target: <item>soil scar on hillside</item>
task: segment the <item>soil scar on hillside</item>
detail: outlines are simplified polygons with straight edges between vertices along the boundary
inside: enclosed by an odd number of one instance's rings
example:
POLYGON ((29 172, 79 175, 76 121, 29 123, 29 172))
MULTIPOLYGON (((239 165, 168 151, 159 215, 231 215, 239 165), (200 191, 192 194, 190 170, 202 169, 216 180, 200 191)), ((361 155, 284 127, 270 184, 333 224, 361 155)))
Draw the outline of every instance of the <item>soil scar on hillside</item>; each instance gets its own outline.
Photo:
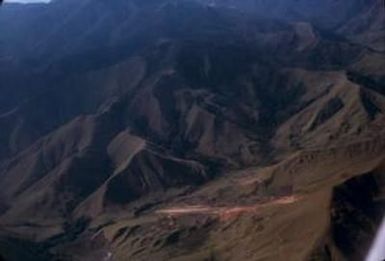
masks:
POLYGON ((286 205, 292 204, 298 201, 301 197, 293 195, 292 196, 288 196, 270 199, 269 201, 261 203, 257 203, 252 205, 238 205, 215 207, 216 206, 198 205, 183 206, 161 209, 156 211, 156 214, 163 215, 170 217, 178 217, 188 215, 203 215, 217 217, 221 219, 227 219, 235 217, 245 213, 257 213, 262 208, 273 206, 286 205))

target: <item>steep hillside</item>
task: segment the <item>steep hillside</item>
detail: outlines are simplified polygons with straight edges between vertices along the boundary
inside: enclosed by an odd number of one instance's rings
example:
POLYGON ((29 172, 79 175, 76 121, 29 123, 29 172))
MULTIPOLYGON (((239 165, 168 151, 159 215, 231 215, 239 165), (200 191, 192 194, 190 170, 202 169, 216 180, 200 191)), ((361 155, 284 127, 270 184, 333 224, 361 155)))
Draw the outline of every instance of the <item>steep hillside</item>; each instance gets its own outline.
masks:
POLYGON ((361 14, 357 16, 352 18, 349 22, 345 24, 339 29, 340 33, 345 35, 354 42, 362 44, 367 46, 372 49, 381 52, 385 51, 384 37, 385 39, 385 6, 383 2, 378 0, 372 5, 365 9, 361 14))

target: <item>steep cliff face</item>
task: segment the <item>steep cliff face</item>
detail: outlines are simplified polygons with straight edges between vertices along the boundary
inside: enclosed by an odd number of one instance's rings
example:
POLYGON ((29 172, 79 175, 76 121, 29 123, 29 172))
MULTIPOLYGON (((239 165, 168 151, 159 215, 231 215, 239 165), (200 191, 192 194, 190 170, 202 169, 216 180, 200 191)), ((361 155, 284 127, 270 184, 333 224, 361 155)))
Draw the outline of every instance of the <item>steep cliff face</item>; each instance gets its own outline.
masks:
POLYGON ((48 5, 27 5, 5 4, 0 12, 0 249, 10 260, 36 254, 39 259, 90 260, 109 258, 120 260, 353 260, 364 257, 380 220, 383 184, 381 168, 384 154, 385 71, 382 41, 384 13, 379 1, 263 1, 122 1, 87 1, 57 0, 48 5), (357 220, 348 218, 354 212, 357 220), (305 238, 310 243, 302 247, 305 238))

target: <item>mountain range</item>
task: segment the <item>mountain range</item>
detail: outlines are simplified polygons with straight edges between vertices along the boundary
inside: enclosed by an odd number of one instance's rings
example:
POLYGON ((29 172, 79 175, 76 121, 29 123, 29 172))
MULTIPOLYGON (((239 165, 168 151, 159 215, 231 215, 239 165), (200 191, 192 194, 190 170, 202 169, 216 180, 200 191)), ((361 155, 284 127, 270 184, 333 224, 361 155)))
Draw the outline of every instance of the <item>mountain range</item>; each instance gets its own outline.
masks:
POLYGON ((364 260, 385 212, 385 15, 383 0, 237 0, 110 0, 55 0, 48 4, 4 4, 0 9, 0 255, 6 260, 221 260, 364 260))

